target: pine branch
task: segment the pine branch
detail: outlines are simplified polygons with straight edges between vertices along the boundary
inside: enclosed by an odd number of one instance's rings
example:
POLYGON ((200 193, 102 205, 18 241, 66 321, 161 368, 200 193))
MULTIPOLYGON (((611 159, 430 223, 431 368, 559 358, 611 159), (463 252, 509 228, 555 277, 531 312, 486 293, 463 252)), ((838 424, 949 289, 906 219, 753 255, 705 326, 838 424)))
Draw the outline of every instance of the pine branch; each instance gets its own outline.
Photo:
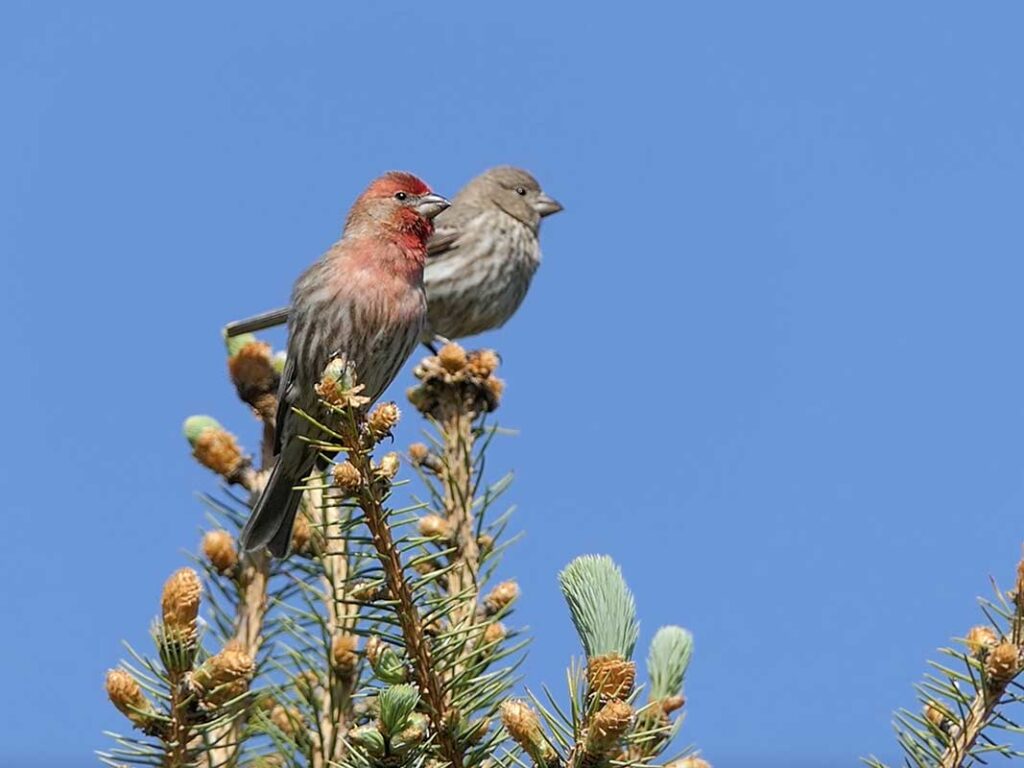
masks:
POLYGON ((425 696, 429 716, 443 756, 453 768, 462 768, 462 758, 451 732, 452 719, 445 699, 441 682, 435 670, 429 642, 423 633, 423 624, 404 573, 403 567, 388 524, 375 481, 375 474, 367 454, 353 441, 350 445, 349 460, 362 477, 364 489, 358 499, 372 537, 373 545, 381 560, 389 593, 398 603, 396 609, 406 650, 410 657, 418 684, 425 696))
MULTIPOLYGON (((483 415, 497 408, 504 383, 494 375, 499 363, 498 355, 489 349, 467 353, 459 344, 447 343, 436 356, 423 359, 414 372, 421 383, 408 394, 411 401, 436 428, 439 436, 441 455, 431 454, 424 445, 410 451, 417 464, 432 466, 440 481, 442 490, 437 496, 443 516, 444 525, 426 529, 421 522, 421 532, 428 535, 441 535, 452 542, 454 549, 447 555, 451 567, 446 572, 445 588, 449 595, 459 595, 445 616, 453 631, 462 633, 462 638, 480 638, 484 630, 477 630, 481 581, 479 572, 481 562, 478 523, 473 510, 479 505, 476 496, 481 474, 476 452, 477 437, 480 431, 478 422, 483 415)), ((461 674, 474 653, 471 642, 459 644, 457 655, 450 665, 449 680, 461 674)))
MULTIPOLYGON (((935 662, 929 662, 934 671, 917 687, 924 711, 920 715, 906 710, 897 713, 895 725, 898 740, 905 754, 907 764, 932 768, 958 768, 979 762, 992 753, 1010 757, 1024 755, 993 738, 992 732, 1002 730, 1020 732, 1003 711, 1011 705, 1024 703, 1018 680, 1024 667, 1024 559, 1018 564, 1016 588, 1005 595, 996 587, 996 601, 980 600, 982 611, 991 624, 972 627, 963 640, 966 651, 950 648, 941 649, 943 654, 952 658, 960 669, 935 662)), ((870 758, 865 761, 870 767, 885 768, 878 759, 870 758)))

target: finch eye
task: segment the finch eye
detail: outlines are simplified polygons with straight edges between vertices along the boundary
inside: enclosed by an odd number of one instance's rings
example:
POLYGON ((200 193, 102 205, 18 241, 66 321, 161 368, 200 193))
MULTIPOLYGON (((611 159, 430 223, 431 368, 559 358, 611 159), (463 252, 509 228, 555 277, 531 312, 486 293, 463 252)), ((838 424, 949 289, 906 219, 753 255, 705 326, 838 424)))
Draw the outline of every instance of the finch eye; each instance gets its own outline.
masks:
POLYGON ((520 186, 515 189, 516 193, 520 195, 521 196, 526 196, 526 189, 520 186))
POLYGON ((405 201, 407 198, 407 194, 404 192, 400 191, 395 194, 395 198, 400 201, 405 201))

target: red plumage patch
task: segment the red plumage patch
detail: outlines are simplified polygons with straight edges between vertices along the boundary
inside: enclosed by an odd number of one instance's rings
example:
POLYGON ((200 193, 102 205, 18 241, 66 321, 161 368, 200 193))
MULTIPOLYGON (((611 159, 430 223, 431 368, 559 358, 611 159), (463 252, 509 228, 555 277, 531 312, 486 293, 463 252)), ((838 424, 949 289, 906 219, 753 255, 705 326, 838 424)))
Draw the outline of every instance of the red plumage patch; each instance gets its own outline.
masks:
POLYGON ((398 192, 405 192, 412 195, 423 195, 431 193, 429 186, 416 176, 409 173, 393 171, 385 174, 371 183, 364 194, 366 197, 375 198, 391 197, 398 192))

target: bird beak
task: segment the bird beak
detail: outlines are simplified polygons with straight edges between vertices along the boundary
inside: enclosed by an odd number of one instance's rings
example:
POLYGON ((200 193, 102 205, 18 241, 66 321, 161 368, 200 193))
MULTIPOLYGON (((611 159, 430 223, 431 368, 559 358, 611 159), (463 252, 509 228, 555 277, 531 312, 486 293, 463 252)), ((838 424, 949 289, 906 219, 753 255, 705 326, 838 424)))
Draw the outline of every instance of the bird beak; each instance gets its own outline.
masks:
POLYGON ((414 207, 421 216, 427 219, 432 219, 452 205, 447 199, 439 195, 433 194, 428 194, 420 197, 414 207))
POLYGON ((533 206, 535 211, 542 217, 556 213, 563 210, 563 206, 556 200, 552 198, 543 192, 541 192, 534 201, 533 206))

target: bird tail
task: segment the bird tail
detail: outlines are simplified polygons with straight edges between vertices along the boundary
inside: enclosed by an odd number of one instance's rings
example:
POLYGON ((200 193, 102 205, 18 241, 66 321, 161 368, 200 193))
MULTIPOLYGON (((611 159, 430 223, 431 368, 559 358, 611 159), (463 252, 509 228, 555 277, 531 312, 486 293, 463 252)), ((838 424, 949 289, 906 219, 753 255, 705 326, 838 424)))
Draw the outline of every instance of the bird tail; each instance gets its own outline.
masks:
POLYGON ((284 450, 279 456, 243 530, 240 537, 241 547, 247 552, 266 546, 274 557, 282 558, 287 555, 291 540, 293 525, 302 496, 301 492, 293 490, 313 468, 313 458, 305 445, 300 443, 284 450))

